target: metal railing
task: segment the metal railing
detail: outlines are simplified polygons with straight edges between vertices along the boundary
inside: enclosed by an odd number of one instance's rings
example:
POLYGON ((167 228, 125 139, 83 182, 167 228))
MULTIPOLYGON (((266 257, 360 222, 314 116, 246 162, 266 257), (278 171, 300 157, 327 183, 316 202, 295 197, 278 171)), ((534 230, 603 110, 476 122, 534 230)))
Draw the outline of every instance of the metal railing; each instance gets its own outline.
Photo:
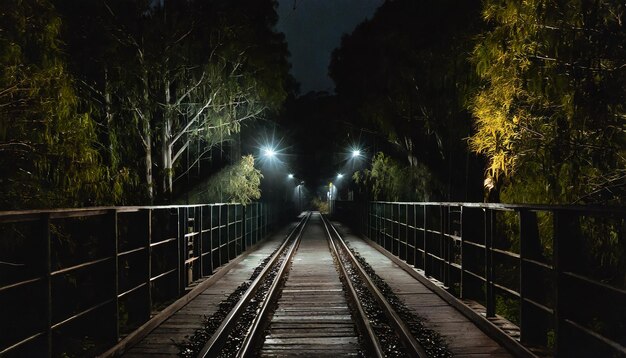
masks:
POLYGON ((269 228, 277 217, 266 203, 252 203, 245 207, 238 204, 218 204, 177 206, 121 207, 0 212, 0 356, 34 356, 93 355, 101 352, 148 320, 154 314, 181 296, 201 279, 212 274, 213 270, 229 261, 266 236, 269 228))
POLYGON ((626 208, 607 208, 575 206, 517 205, 472 203, 442 203, 370 202, 360 209, 353 207, 360 215, 359 219, 362 233, 427 276, 443 283, 447 291, 461 299, 480 303, 486 317, 503 316, 519 327, 519 340, 524 345, 559 357, 590 356, 616 357, 626 355, 626 208))

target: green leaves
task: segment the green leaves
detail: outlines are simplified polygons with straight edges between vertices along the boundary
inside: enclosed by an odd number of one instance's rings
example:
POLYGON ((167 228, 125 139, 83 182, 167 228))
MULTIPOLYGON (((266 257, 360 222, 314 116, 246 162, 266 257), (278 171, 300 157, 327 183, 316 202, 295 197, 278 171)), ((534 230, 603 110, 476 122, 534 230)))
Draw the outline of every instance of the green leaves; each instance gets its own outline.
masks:
POLYGON ((505 186, 503 200, 512 201, 521 200, 554 203, 614 201, 623 198, 626 182, 615 179, 626 175, 626 160, 617 153, 623 150, 623 134, 614 137, 613 126, 624 127, 624 121, 618 119, 624 114, 626 69, 619 73, 608 70, 604 63, 615 61, 626 64, 626 52, 622 45, 626 39, 624 24, 613 15, 624 12, 624 4, 612 1, 557 2, 549 0, 516 1, 489 0, 484 3, 483 15, 493 26, 476 46, 473 53, 473 60, 485 86, 474 96, 471 107, 475 120, 476 132, 470 139, 471 149, 487 156, 489 161, 487 176, 505 186), (537 193, 529 198, 525 193, 537 193), (531 186, 543 189, 538 191, 531 186))

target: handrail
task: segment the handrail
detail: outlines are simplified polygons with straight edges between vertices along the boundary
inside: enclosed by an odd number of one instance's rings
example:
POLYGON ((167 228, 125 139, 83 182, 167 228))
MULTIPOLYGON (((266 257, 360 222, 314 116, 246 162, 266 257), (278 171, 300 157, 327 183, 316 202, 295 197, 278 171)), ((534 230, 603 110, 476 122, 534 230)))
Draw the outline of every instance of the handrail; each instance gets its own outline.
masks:
POLYGON ((0 301, 4 310, 0 330, 7 333, 0 336, 0 354, 49 356, 79 350, 80 354, 97 355, 145 322, 158 310, 183 295, 198 281, 211 275, 214 269, 228 262, 266 236, 277 216, 267 203, 253 203, 246 206, 230 203, 214 203, 198 205, 100 207, 65 209, 0 211, 0 301), (62 333, 73 330, 81 336, 75 337, 62 333), (84 343, 91 346, 92 351, 82 351, 84 343), (23 314, 28 311, 41 313, 33 315, 23 314), (88 335, 89 342, 80 343, 88 335))
POLYGON ((481 302, 489 319, 502 314, 518 326, 521 344, 546 352, 551 351, 555 356, 590 355, 626 355, 626 348, 622 339, 626 334, 622 324, 626 319, 626 288, 603 278, 592 272, 604 272, 606 277, 623 277, 626 257, 626 208, 574 205, 514 204, 447 202, 391 202, 375 201, 359 207, 353 202, 338 202, 335 215, 349 220, 353 212, 363 234, 397 257, 418 269, 425 276, 440 283, 450 293, 460 299, 481 302), (597 265, 592 249, 597 241, 613 247, 602 253, 623 260, 610 267, 597 265), (611 239, 598 236, 596 232, 611 235, 611 239))

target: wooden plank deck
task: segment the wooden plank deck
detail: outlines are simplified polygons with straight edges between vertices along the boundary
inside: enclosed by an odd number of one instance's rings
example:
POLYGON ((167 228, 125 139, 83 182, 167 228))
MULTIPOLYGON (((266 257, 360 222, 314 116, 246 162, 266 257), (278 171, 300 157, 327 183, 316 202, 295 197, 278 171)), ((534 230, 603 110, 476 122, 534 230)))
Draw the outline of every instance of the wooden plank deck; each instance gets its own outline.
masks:
POLYGON ((269 333, 265 338, 260 357, 353 357, 358 356, 359 346, 355 325, 343 291, 342 285, 331 255, 319 214, 313 214, 303 234, 301 243, 295 256, 286 282, 269 327, 269 333))
POLYGON ((340 224, 334 223, 351 247, 361 255, 372 267, 379 276, 386 281, 393 291, 416 315, 425 319, 425 325, 440 334, 447 343, 448 347, 455 357, 476 358, 486 357, 499 358, 512 357, 513 355, 502 346, 484 333, 471 321, 424 285, 418 281, 396 264, 362 239, 354 235, 340 224))
POLYGON ((291 226, 282 229, 260 244, 242 260, 229 270, 223 277, 178 311, 126 352, 124 356, 129 358, 138 357, 163 358, 178 357, 179 350, 176 344, 185 341, 185 337, 192 335, 196 330, 202 327, 205 316, 209 316, 216 312, 220 302, 229 296, 240 284, 249 279, 254 269, 280 245, 291 226))

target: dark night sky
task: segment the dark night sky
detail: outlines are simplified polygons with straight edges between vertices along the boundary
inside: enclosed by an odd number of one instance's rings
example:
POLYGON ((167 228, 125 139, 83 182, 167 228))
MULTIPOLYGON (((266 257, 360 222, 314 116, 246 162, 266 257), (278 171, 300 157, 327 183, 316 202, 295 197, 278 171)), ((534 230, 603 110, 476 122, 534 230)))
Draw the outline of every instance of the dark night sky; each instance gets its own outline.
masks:
POLYGON ((301 84, 301 95, 311 91, 323 91, 334 92, 334 87, 332 80, 327 75, 330 58, 333 49, 339 46, 343 34, 352 32, 357 25, 367 18, 371 18, 375 11, 385 0, 279 0, 279 21, 276 29, 285 33, 291 55, 292 74, 301 84))

